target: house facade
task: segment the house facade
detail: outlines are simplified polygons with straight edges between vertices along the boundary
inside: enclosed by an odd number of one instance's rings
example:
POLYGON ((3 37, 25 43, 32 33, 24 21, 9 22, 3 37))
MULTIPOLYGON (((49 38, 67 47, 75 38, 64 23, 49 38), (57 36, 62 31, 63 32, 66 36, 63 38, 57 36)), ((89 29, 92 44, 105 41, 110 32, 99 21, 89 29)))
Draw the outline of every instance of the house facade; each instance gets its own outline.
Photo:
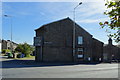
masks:
POLYGON ((14 51, 18 44, 14 42, 12 42, 9 40, 2 40, 2 49, 11 49, 11 43, 12 45, 12 50, 14 51))
POLYGON ((104 43, 94 38, 93 39, 93 46, 92 50, 93 48, 92 53, 93 57, 93 61, 98 62, 102 62, 103 60, 103 47, 104 43))
POLYGON ((100 49, 101 50, 103 46, 102 45, 104 44, 96 39, 93 39, 92 35, 90 34, 85 30, 81 27, 75 23, 75 54, 73 54, 73 28, 74 20, 73 22, 70 18, 67 18, 57 21, 44 25, 34 31, 36 31, 36 36, 34 37, 34 41, 36 56, 35 60, 39 62, 71 62, 86 62, 97 61, 97 59, 92 58, 96 56, 102 59, 102 52, 98 50, 100 49), (99 51, 95 53, 93 48, 96 48, 96 52, 97 50, 99 51), (95 47, 96 45, 100 45, 99 47, 95 47), (94 45, 92 44, 95 43, 94 45), (94 56, 93 54, 94 52, 94 56))
POLYGON ((113 60, 120 60, 120 49, 118 45, 116 46, 112 44, 112 39, 110 38, 109 37, 108 44, 105 44, 103 48, 103 61, 106 62, 111 62, 113 60))

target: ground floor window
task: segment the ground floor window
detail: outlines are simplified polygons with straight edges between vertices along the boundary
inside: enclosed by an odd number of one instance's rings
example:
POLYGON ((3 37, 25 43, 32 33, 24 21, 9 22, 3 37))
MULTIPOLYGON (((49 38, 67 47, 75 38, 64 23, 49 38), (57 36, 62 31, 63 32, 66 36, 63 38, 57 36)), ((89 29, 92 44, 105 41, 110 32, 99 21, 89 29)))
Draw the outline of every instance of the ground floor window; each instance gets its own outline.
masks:
POLYGON ((78 54, 78 58, 83 58, 83 54, 78 54))
POLYGON ((78 48, 77 52, 78 51, 79 52, 83 52, 83 48, 78 48))
POLYGON ((83 48, 78 48, 77 51, 77 58, 83 58, 84 57, 83 52, 83 48))

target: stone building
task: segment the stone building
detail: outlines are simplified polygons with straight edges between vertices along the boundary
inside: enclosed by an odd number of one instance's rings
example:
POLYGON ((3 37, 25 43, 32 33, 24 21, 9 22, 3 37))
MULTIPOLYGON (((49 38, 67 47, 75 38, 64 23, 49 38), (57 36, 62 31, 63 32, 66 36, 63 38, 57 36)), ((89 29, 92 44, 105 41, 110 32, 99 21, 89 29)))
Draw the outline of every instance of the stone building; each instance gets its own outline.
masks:
POLYGON ((9 40, 2 40, 2 49, 11 49, 11 43, 12 45, 12 50, 14 51, 18 44, 14 42, 12 42, 9 40))
POLYGON ((52 62, 83 62, 94 61, 92 60, 98 61, 98 59, 92 57, 102 58, 102 51, 99 51, 99 49, 102 50, 102 47, 103 43, 95 39, 93 39, 93 36, 85 30, 82 27, 75 23, 75 54, 73 54, 73 28, 74 20, 73 22, 70 18, 67 18, 57 21, 44 25, 34 31, 36 31, 36 36, 34 37, 34 41, 36 56, 35 60, 37 61, 52 62), (99 45, 101 46, 97 47, 95 47, 99 45), (92 49, 95 48, 96 48, 96 50, 92 49), (94 52, 97 51, 99 52, 94 52), (93 44, 94 42, 94 46, 93 44))
POLYGON ((104 43, 94 38, 93 39, 93 49, 92 47, 93 51, 92 53, 93 57, 93 61, 98 62, 102 62, 103 58, 103 47, 104 43))
POLYGON ((108 44, 105 44, 103 48, 103 61, 106 62, 111 62, 113 60, 120 60, 120 48, 119 47, 112 44, 112 39, 110 38, 109 37, 108 44))

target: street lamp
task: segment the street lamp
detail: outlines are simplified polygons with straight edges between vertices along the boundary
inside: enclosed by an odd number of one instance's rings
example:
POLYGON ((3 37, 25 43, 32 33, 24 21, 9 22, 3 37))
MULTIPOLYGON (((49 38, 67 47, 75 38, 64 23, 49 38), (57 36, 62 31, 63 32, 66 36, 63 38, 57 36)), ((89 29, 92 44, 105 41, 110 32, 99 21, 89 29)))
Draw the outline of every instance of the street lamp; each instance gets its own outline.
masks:
POLYGON ((5 17, 9 17, 11 20, 10 19, 11 23, 11 40, 10 44, 11 48, 11 53, 13 51, 12 48, 12 16, 8 15, 4 15, 5 17))
POLYGON ((73 26, 73 62, 75 59, 75 11, 78 6, 82 4, 82 2, 80 2, 74 9, 73 14, 74 15, 73 18, 74 16, 73 21, 74 19, 73 26))

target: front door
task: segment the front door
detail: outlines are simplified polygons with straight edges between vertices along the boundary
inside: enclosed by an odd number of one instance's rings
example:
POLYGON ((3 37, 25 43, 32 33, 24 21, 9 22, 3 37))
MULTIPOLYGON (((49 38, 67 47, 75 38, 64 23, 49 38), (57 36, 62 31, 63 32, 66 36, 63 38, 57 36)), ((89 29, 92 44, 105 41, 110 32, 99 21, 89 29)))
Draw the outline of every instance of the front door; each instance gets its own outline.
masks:
POLYGON ((103 60, 106 61, 108 60, 108 55, 109 54, 105 53, 103 55, 103 60))

